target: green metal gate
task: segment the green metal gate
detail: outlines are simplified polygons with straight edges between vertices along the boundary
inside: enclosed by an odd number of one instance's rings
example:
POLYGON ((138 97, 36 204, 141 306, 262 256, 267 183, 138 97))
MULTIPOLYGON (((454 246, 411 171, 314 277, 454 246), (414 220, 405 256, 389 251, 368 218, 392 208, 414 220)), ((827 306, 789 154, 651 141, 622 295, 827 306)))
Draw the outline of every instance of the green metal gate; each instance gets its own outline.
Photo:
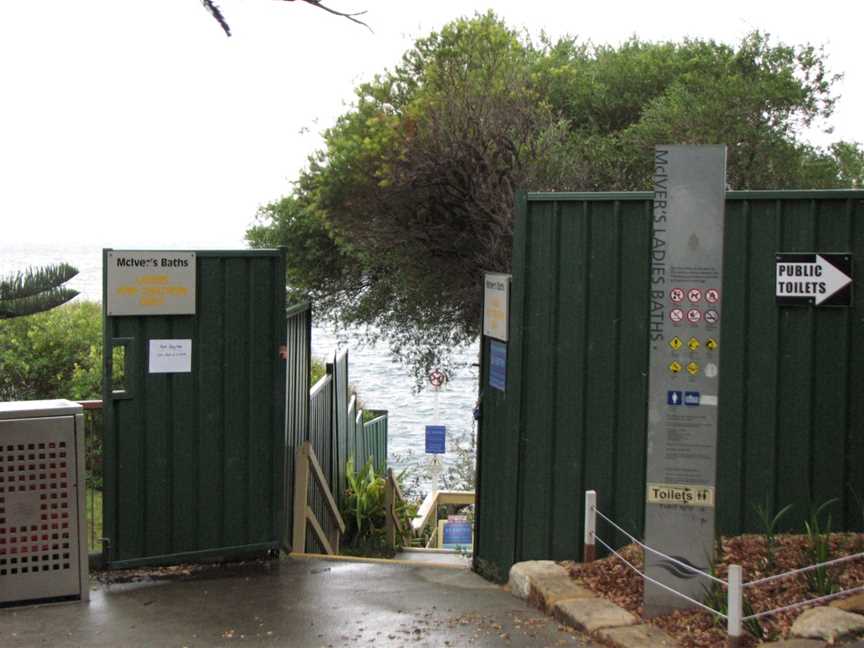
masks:
MULTIPOLYGON (((197 307, 194 315, 107 316, 107 276, 103 275, 104 342, 105 474, 103 558, 113 568, 199 559, 216 556, 259 554, 278 548, 285 525, 284 493, 286 414, 286 365, 285 261, 281 250, 196 252, 197 307), (189 373, 150 373, 147 368, 148 341, 156 339, 191 339, 192 367, 189 373), (123 371, 112 366, 118 346, 125 356, 123 371)), ((108 249, 102 257, 107 268, 108 249)))
MULTIPOLYGON (((492 578, 504 579, 513 561, 576 558, 581 555, 582 495, 587 488, 598 490, 598 507, 640 536, 644 520, 647 382, 652 193, 622 194, 529 194, 520 198, 515 230, 506 394, 488 387, 488 340, 482 350, 476 568, 492 578)), ((718 435, 717 527, 724 534, 759 530, 754 505, 782 506, 792 502, 796 508, 783 521, 798 529, 811 504, 837 498, 830 510, 835 529, 862 529, 864 522, 853 492, 864 498, 864 269, 864 193, 852 191, 727 192, 720 389, 721 407, 718 435), (774 294, 775 254, 779 252, 851 252, 857 270, 851 308, 777 307, 774 294)))

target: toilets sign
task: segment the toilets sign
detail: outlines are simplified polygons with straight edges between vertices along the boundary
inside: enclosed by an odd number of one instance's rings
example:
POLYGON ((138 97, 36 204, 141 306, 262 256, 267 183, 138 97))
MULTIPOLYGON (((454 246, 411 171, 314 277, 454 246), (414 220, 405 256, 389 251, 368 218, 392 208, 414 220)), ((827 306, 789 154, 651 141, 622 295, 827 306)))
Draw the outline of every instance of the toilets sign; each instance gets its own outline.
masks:
POLYGON ((783 305, 846 306, 851 306, 852 290, 852 257, 849 253, 817 254, 781 253, 776 255, 776 304, 783 305))

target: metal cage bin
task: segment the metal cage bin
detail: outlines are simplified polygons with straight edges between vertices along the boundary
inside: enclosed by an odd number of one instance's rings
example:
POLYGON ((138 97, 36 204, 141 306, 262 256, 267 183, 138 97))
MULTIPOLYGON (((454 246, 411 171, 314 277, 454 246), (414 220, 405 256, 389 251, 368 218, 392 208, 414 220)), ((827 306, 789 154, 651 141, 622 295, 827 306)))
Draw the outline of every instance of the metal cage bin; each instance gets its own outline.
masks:
POLYGON ((86 539, 84 421, 81 405, 65 400, 0 403, 0 605, 72 597, 84 601, 89 599, 88 558, 86 539))

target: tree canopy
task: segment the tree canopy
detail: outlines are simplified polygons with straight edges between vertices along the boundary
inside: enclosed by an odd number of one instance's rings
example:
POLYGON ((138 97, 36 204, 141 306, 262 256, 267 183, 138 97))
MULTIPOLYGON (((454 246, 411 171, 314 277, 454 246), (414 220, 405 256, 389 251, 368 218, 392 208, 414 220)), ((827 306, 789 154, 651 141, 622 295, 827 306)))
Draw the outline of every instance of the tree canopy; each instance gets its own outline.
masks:
POLYGON ((480 273, 509 270, 515 190, 648 190, 655 143, 724 143, 728 145, 728 182, 734 189, 858 187, 864 178, 864 153, 858 144, 841 142, 822 150, 803 140, 804 129, 828 124, 836 99, 833 90, 838 77, 828 71, 823 52, 813 47, 776 44, 766 35, 754 31, 734 47, 710 40, 688 39, 678 43, 651 43, 634 38, 619 46, 594 45, 572 38, 534 43, 490 13, 455 21, 415 43, 396 67, 357 87, 355 104, 324 134, 324 147, 312 156, 290 195, 263 207, 246 237, 253 246, 284 245, 288 247, 288 282, 294 290, 314 299, 321 313, 387 338, 395 353, 421 371, 445 363, 449 349, 477 338, 480 324, 480 273))

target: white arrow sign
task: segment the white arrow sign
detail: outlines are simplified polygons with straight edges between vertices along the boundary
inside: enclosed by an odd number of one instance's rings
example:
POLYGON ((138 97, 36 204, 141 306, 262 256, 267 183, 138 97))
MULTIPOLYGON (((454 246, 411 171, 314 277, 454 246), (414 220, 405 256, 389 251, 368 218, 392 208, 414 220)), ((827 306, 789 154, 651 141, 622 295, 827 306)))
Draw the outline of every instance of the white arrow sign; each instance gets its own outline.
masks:
POLYGON ((776 296, 782 298, 803 298, 812 301, 815 305, 819 305, 849 284, 853 280, 830 262, 817 253, 813 262, 790 262, 778 260, 776 266, 776 296))

